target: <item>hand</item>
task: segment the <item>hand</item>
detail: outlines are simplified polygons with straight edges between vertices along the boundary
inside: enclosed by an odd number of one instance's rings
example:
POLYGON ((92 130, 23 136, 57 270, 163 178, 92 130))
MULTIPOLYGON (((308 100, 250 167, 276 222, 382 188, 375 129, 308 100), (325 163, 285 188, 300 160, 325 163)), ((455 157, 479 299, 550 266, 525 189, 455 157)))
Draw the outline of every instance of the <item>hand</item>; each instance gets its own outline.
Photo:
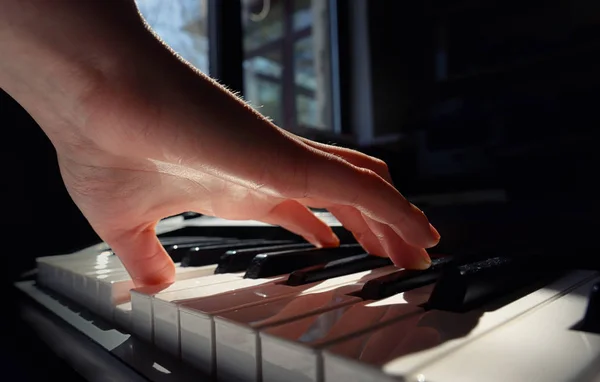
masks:
MULTIPOLYGON (((47 78, 9 77, 7 91, 27 105, 56 148, 62 176, 70 195, 102 239, 112 247, 138 285, 168 282, 174 278, 174 265, 158 241, 154 228, 160 218, 188 211, 230 219, 251 219, 282 226, 318 246, 335 246, 339 242, 331 230, 306 207, 328 208, 371 254, 391 257, 397 265, 415 268, 428 267, 429 258, 425 249, 436 244, 440 237, 421 211, 407 201, 393 186, 385 164, 379 160, 351 150, 316 143, 293 135, 275 126, 220 86, 180 61, 145 30, 128 31, 132 43, 121 42, 128 54, 106 53, 115 59, 93 64, 78 59, 75 70, 59 60, 52 69, 58 86, 39 90, 40 94, 22 91, 46 86, 47 78)), ((32 49, 39 56, 38 43, 31 46, 24 44, 18 49, 32 49)))

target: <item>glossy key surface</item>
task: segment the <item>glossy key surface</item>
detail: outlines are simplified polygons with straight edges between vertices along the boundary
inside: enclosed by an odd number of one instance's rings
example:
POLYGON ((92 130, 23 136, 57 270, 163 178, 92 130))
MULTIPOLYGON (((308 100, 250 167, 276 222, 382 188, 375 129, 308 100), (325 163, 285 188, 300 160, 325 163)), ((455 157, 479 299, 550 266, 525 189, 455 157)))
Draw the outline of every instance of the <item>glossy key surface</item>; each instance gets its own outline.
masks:
POLYGON ((315 248, 304 250, 295 251, 295 250, 273 253, 257 255, 253 260, 245 274, 245 278, 255 278, 270 277, 282 274, 286 274, 299 269, 348 257, 365 253, 364 249, 358 244, 347 244, 334 248, 315 248))
POLYGON ((258 239, 254 240, 242 240, 234 242, 203 246, 196 246, 188 249, 186 253, 183 256, 181 262, 182 266, 199 266, 213 264, 218 264, 221 257, 223 255, 228 251, 235 249, 254 248, 267 246, 271 245, 275 246, 283 244, 289 244, 293 241, 285 240, 271 240, 258 239))
POLYGON ((266 253, 278 252, 288 250, 298 250, 307 249, 313 247, 310 243, 292 243, 290 244, 263 246, 252 248, 235 249, 230 250, 221 256, 215 273, 225 273, 246 271, 255 256, 266 253))

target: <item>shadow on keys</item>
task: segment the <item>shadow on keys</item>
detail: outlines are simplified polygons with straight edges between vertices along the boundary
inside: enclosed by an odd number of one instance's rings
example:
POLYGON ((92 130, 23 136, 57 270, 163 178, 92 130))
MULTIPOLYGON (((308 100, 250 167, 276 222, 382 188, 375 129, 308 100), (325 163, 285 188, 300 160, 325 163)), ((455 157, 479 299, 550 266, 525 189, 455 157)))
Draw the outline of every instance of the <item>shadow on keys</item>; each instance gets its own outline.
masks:
MULTIPOLYGON (((500 310, 507 305, 531 293, 546 284, 549 280, 540 281, 485 302, 481 302, 467 311, 457 312, 438 310, 422 310, 417 313, 402 315, 401 319, 384 325, 372 327, 362 333, 354 333, 336 341, 332 346, 327 347, 328 351, 335 354, 376 366, 383 366, 390 361, 439 346, 446 342, 468 336, 477 326, 482 316, 488 313, 500 310)), ((420 296, 409 291, 404 293, 404 299, 410 304, 420 304, 422 300, 420 296)), ((398 306, 391 305, 387 313, 397 315, 398 306)), ((348 311, 348 321, 352 316, 352 312, 348 311)), ((346 325, 341 320, 337 325, 346 325)), ((330 332, 336 331, 334 326, 330 332)))
POLYGON ((91 312, 87 309, 63 296, 47 288, 38 285, 37 287, 65 308, 74 313, 80 316, 82 320, 86 321, 92 324, 100 330, 107 331, 115 328, 103 320, 97 315, 91 312))
POLYGON ((468 335, 472 329, 476 328, 483 311, 473 311, 459 315, 453 312, 435 311, 426 311, 420 314, 406 316, 400 321, 384 326, 377 330, 357 336, 329 347, 328 350, 337 354, 343 356, 369 364, 381 366, 391 360, 438 346, 447 341, 468 335))

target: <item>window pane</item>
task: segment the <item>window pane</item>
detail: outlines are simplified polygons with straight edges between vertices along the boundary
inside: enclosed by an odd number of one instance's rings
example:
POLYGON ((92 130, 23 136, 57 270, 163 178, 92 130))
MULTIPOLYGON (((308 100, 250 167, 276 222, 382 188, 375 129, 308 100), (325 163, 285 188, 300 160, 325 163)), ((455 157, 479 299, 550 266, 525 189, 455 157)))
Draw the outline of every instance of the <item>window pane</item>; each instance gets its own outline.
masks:
POLYGON ((328 0, 243 0, 243 11, 245 67, 245 98, 263 114, 274 119, 279 126, 291 130, 308 127, 328 130, 332 130, 330 45, 328 0), (279 92, 279 99, 271 101, 269 115, 266 107, 258 108, 264 104, 264 98, 259 92, 266 92, 265 81, 270 83, 269 94, 274 94, 275 87, 279 92), (269 75, 268 79, 263 75, 269 75))
POLYGON ((260 78, 255 78, 255 83, 253 84, 256 92, 255 98, 256 102, 255 107, 258 110, 264 115, 272 119, 274 123, 279 124, 282 118, 281 115, 282 108, 281 101, 281 85, 280 83, 260 78))
POLYGON ((301 126, 306 126, 311 127, 318 126, 317 111, 317 104, 314 98, 300 93, 298 93, 296 98, 298 115, 298 121, 301 126))
POLYGON ((294 0, 294 7, 293 24, 294 30, 301 30, 311 26, 313 18, 312 13, 311 0, 294 0))
POLYGON ((259 48, 270 42, 275 41, 282 38, 284 29, 283 8, 285 0, 252 0, 248 1, 243 1, 242 6, 243 18, 244 40, 244 48, 249 51, 259 48))
MULTIPOLYGON (((296 107, 297 114, 296 119, 298 124, 306 127, 324 130, 332 130, 331 89, 331 76, 328 13, 327 0, 296 0, 296 4, 311 8, 300 8, 304 11, 309 10, 312 18, 310 34, 304 37, 300 28, 298 39, 294 42, 294 68, 296 107)), ((296 10, 295 15, 301 14, 301 10, 296 10)), ((293 20, 303 20, 299 16, 293 20)))
POLYGON ((207 0, 136 0, 140 12, 149 25, 162 40, 184 59, 203 72, 208 74, 209 68, 207 16, 207 0))
POLYGON ((257 110, 263 115, 272 119, 274 123, 281 125, 282 121, 282 111, 283 107, 282 102, 282 73, 281 52, 278 48, 271 51, 267 51, 262 55, 247 58, 244 62, 245 99, 257 110))

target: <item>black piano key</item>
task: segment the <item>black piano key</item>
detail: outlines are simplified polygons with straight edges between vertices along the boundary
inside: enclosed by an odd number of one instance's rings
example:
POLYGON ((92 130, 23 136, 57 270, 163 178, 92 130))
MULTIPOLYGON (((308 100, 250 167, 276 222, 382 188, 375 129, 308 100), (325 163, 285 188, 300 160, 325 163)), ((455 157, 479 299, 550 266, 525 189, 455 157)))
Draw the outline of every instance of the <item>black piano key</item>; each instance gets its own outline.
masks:
POLYGON ((168 245, 163 243, 163 246, 173 261, 174 262, 182 262, 183 258, 188 252, 192 248, 198 248, 211 247, 217 245, 232 244, 241 241, 237 239, 215 239, 213 240, 204 240, 196 241, 184 242, 173 244, 168 245))
POLYGON ((372 269, 380 268, 385 266, 394 265, 390 259, 371 255, 365 253, 337 260, 292 272, 287 280, 286 285, 295 286, 321 281, 332 278, 347 275, 372 269))
MULTIPOLYGON (((222 242, 238 241, 238 239, 233 238, 229 238, 202 236, 175 236, 171 237, 163 237, 158 239, 174 262, 180 262, 182 254, 189 248, 200 245, 213 245, 222 242)), ((110 248, 112 255, 116 255, 110 248)))
POLYGON ((345 244, 338 247, 330 248, 314 248, 300 251, 292 250, 266 254, 262 254, 255 256, 247 270, 244 277, 253 279, 281 275, 293 272, 293 271, 323 263, 365 253, 361 246, 357 244, 345 244))
POLYGON ((557 275, 557 269, 549 263, 545 264, 530 258, 516 258, 496 257, 490 259, 462 265, 448 267, 442 272, 426 305, 426 309, 433 309, 456 312, 463 312, 471 309, 478 305, 490 302, 496 298, 537 282, 547 277, 557 275))
POLYGON ((290 244, 294 242, 290 240, 277 240, 255 239, 253 240, 241 240, 227 243, 204 246, 198 246, 190 248, 187 251, 183 256, 181 262, 181 266, 185 267, 192 266, 201 266, 214 264, 218 264, 220 257, 229 250, 259 247, 263 247, 269 245, 275 245, 290 244))
POLYGON ((593 287, 589 297, 587 309, 581 326, 580 330, 593 333, 600 334, 600 283, 596 283, 593 287))
POLYGON ((291 244, 275 245, 241 249, 230 250, 223 254, 219 260, 218 265, 215 271, 216 274, 222 273, 241 272, 246 270, 255 256, 263 253, 278 252, 286 250, 314 248, 313 244, 307 243, 293 243, 291 244))
POLYGON ((202 216, 201 214, 194 212, 186 212, 180 215, 185 219, 183 220, 188 220, 197 218, 202 216))
POLYGON ((434 283, 439 277, 443 269, 452 262, 452 258, 448 257, 441 257, 437 258, 432 258, 432 262, 429 268, 424 270, 412 270, 404 269, 382 277, 368 281, 357 295, 366 300, 373 300, 382 299, 403 292, 434 283))
POLYGON ((221 240, 230 240, 234 238, 215 237, 207 236, 174 236, 172 237, 165 237, 159 238, 159 240, 163 246, 170 245, 183 244, 196 243, 215 242, 221 240))

